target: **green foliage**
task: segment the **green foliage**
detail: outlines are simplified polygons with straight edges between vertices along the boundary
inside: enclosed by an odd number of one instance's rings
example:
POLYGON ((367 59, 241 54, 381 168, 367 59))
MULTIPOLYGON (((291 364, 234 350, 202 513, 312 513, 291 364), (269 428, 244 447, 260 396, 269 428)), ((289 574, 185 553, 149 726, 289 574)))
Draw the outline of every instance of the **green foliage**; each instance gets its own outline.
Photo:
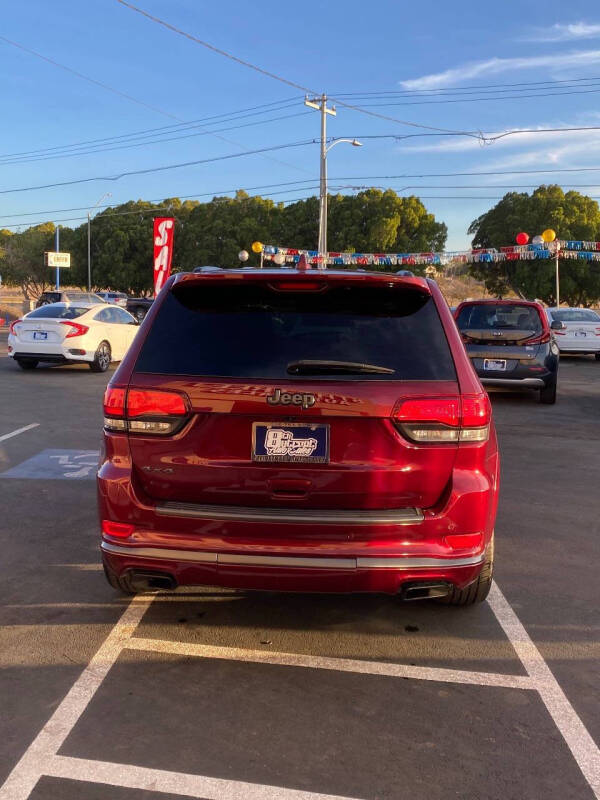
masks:
POLYGON ((19 286, 27 299, 35 298, 51 284, 53 279, 52 272, 44 263, 44 251, 53 250, 55 224, 48 222, 28 229, 22 233, 10 235, 7 231, 0 231, 0 269, 5 284, 19 286))
MULTIPOLYGON (((575 191, 564 192, 558 185, 541 186, 531 194, 510 192, 494 207, 471 223, 468 232, 474 236, 472 243, 474 248, 498 248, 515 243, 516 234, 524 230, 532 237, 549 227, 556 231, 558 238, 597 241, 600 235, 600 209, 596 201, 575 191)), ((473 264, 471 273, 476 277, 484 280, 487 289, 493 294, 501 296, 511 290, 524 297, 537 297, 549 304, 555 304, 555 265, 553 260, 533 260, 529 261, 510 261, 488 264, 473 264)), ((600 263, 569 259, 559 261, 561 300, 571 305, 590 305, 600 300, 600 263)))
MULTIPOLYGON (((234 197, 217 197, 206 203, 169 198, 157 204, 140 201, 133 201, 97 214, 91 221, 91 288, 120 290, 135 294, 151 292, 153 281, 153 218, 158 215, 175 217, 173 271, 191 270, 198 265, 239 266, 238 253, 256 241, 314 250, 317 244, 319 207, 318 198, 312 197, 286 206, 239 190, 234 197)), ((335 195, 329 198, 329 249, 371 252, 404 252, 440 250, 444 247, 447 230, 445 225, 436 221, 417 197, 398 197, 395 192, 371 189, 354 196, 335 195)), ((54 225, 37 226, 47 232, 47 239, 31 233, 34 229, 10 236, 0 230, 0 248, 16 252, 26 248, 30 258, 21 257, 19 274, 53 281, 51 271, 43 267, 43 251, 53 248, 52 236, 54 225)), ((71 271, 62 275, 62 282, 85 287, 87 283, 87 222, 75 229, 61 228, 60 250, 71 252, 71 271)), ((248 265, 257 265, 260 257, 252 253, 248 265)), ((14 282, 22 284, 13 267, 14 282)))

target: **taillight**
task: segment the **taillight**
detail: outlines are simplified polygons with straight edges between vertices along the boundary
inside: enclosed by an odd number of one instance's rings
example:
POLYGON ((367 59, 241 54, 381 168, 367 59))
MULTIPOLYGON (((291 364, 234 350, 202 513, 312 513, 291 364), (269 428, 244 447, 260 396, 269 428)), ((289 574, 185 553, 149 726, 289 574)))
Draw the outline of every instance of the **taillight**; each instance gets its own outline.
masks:
POLYGON ((491 417, 491 408, 488 395, 484 392, 476 395, 454 396, 434 398, 421 397, 409 399, 401 402, 393 414, 393 421, 400 431, 413 442, 426 443, 482 442, 488 440, 491 417))
POLYGON ((182 427, 189 415, 189 402, 186 396, 177 392, 157 390, 126 389, 108 386, 104 398, 104 426, 109 431, 166 435, 173 434, 182 427))
POLYGON ((548 330, 538 335, 523 340, 519 343, 523 345, 542 344, 547 343, 551 341, 551 331, 548 330))
POLYGON ((126 523, 121 523, 108 520, 102 520, 101 527, 102 533, 109 536, 121 538, 128 538, 134 531, 136 526, 126 523))
POLYGON ((90 327, 71 321, 66 321, 62 320, 60 324, 71 327, 71 330, 66 334, 65 338, 71 338, 83 335, 87 333, 90 327))
POLYGON ((9 329, 9 334, 14 336, 15 334, 16 336, 15 326, 23 321, 22 319, 16 319, 10 324, 9 329))

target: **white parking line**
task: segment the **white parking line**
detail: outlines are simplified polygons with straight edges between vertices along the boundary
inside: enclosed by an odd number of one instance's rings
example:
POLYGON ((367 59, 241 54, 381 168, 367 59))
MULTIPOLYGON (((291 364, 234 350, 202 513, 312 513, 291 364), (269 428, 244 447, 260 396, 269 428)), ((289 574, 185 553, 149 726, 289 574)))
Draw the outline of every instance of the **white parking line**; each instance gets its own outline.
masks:
POLYGON ((163 793, 206 800, 354 800, 350 798, 274 786, 235 781, 206 776, 166 771, 128 765, 60 756, 56 756, 50 762, 48 775, 57 777, 163 793))
POLYGON ((124 649, 164 652, 195 656, 276 664, 459 683, 537 690, 596 797, 600 800, 600 752, 518 618, 495 583, 487 601, 527 672, 528 677, 342 659, 217 647, 132 637, 144 614, 154 599, 153 594, 134 598, 86 668, 0 788, 0 800, 27 800, 40 778, 45 775, 94 783, 147 790, 209 800, 353 800, 333 796, 278 787, 218 779, 210 777, 57 755, 58 751, 82 715, 110 669, 124 649))
POLYGON ((336 658, 297 654, 193 644, 174 641, 132 637, 126 641, 124 648, 145 651, 167 653, 178 655, 237 661, 328 670, 397 678, 409 678, 433 681, 524 689, 536 689, 535 684, 530 677, 524 676, 457 670, 353 659, 336 658))
POLYGON ((27 800, 41 776, 47 774, 52 759, 56 754, 84 711, 110 669, 122 651, 124 641, 133 633, 153 599, 151 595, 133 599, 93 658, 20 760, 16 765, 0 789, 0 800, 27 800))
POLYGON ((526 670, 533 680, 542 700, 569 748, 578 765, 597 798, 600 798, 600 751, 543 658, 510 605, 496 584, 494 583, 488 599, 489 604, 526 670))
POLYGON ((39 427, 40 423, 33 423, 6 434, 0 436, 0 442, 2 442, 34 428, 39 427))

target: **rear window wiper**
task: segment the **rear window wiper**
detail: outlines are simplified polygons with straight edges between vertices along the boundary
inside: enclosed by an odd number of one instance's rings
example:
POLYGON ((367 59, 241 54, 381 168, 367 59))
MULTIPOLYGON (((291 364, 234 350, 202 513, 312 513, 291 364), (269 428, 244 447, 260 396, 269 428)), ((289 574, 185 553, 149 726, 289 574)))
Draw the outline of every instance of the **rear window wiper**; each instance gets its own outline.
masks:
POLYGON ((296 375, 305 374, 309 375, 322 374, 395 374, 395 370, 390 368, 371 364, 353 362, 329 360, 298 360, 300 361, 290 362, 287 366, 287 373, 296 375))

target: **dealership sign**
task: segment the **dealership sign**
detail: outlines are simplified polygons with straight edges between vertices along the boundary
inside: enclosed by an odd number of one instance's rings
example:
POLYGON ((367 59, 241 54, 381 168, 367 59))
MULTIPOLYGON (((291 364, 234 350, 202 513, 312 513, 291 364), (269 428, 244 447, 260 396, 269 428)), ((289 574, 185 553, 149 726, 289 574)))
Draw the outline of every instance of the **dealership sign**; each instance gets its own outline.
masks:
POLYGON ((45 252, 44 257, 45 265, 49 267, 70 268, 70 253, 60 252, 45 252))
POLYGON ((170 274, 171 268, 173 248, 173 239, 175 222, 175 218, 154 218, 154 294, 158 294, 170 274))

